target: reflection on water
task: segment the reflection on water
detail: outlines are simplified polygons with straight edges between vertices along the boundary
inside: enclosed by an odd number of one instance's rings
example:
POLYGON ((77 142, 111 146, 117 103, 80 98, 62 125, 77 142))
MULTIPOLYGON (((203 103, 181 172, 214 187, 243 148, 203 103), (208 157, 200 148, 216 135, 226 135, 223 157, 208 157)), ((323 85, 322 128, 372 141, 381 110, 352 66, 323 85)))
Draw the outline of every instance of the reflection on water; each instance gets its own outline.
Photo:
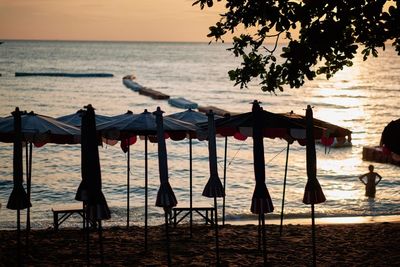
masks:
MULTIPOLYGON (((303 115, 307 104, 314 105, 314 117, 352 129, 352 147, 332 148, 326 154, 324 147, 317 145, 318 178, 327 198, 327 202, 316 206, 317 216, 359 216, 400 214, 399 167, 385 164, 373 164, 383 178, 377 189, 377 196, 374 201, 364 198, 364 186, 358 181, 358 176, 364 173, 370 163, 361 160, 362 147, 366 145, 378 145, 383 127, 393 119, 399 118, 400 59, 390 47, 376 59, 363 62, 361 57, 356 57, 354 67, 345 69, 330 80, 319 78, 298 89, 285 88, 285 92, 274 95, 263 93, 255 82, 246 89, 234 88, 227 76, 227 71, 236 67, 236 62, 225 49, 227 45, 145 43, 15 42, 10 41, 2 45, 0 52, 0 116, 7 116, 19 105, 21 109, 56 117, 72 113, 91 102, 99 115, 115 115, 125 113, 128 109, 140 114, 146 108, 153 112, 158 105, 168 114, 182 111, 163 101, 157 101, 132 91, 123 86, 121 79, 135 69, 138 82, 146 86, 175 97, 184 97, 203 105, 212 105, 235 112, 248 112, 254 99, 261 100, 264 109, 277 113, 293 111, 303 115), (20 78, 13 76, 16 71, 101 72, 113 73, 115 77, 108 79, 80 79, 45 77, 32 77, 20 78)), ((47 227, 51 225, 51 205, 73 202, 76 189, 81 179, 79 146, 46 144, 43 148, 33 148, 32 193, 32 224, 38 227, 47 227)), ((229 219, 252 219, 250 205, 254 187, 252 151, 252 140, 239 141, 229 137, 227 156, 227 184, 226 211, 229 219)), ((103 190, 114 216, 106 225, 125 223, 127 158, 118 146, 105 146, 100 150, 103 184, 103 190)), ((306 180, 305 148, 295 143, 290 146, 285 205, 286 218, 300 218, 309 216, 310 208, 302 203, 306 180)), ((268 214, 268 219, 279 218, 286 154, 286 143, 278 139, 265 139, 266 182, 276 209, 273 214, 268 214)), ((179 203, 187 203, 189 194, 189 148, 187 140, 176 142, 167 139, 170 181, 179 203)), ((142 224, 144 213, 144 141, 139 139, 131 148, 131 217, 134 224, 142 224)), ((15 226, 15 213, 5 208, 12 186, 12 145, 0 143, 0 228, 15 226)), ((193 197, 196 202, 209 201, 200 195, 208 178, 207 142, 193 140, 193 197)), ((163 221, 162 210, 154 206, 156 195, 159 185, 157 155, 157 144, 148 144, 150 220, 154 225, 163 221)), ((222 179, 223 170, 224 139, 217 137, 219 172, 222 179)))

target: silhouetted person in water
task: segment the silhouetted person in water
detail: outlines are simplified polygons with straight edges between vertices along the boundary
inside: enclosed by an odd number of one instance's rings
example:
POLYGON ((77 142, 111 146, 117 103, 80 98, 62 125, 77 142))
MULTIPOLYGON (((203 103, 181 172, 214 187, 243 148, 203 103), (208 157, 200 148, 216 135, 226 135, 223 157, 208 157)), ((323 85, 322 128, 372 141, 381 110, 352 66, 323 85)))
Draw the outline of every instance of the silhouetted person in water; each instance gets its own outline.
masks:
POLYGON ((365 184, 365 190, 366 188, 365 196, 367 196, 373 198, 375 197, 376 189, 376 185, 380 182, 382 178, 378 173, 374 172, 374 167, 373 165, 369 165, 369 172, 362 175, 359 178, 362 183, 365 184), (367 178, 365 182, 364 180, 365 176, 367 178), (376 179, 378 176, 378 181, 376 181, 376 179))

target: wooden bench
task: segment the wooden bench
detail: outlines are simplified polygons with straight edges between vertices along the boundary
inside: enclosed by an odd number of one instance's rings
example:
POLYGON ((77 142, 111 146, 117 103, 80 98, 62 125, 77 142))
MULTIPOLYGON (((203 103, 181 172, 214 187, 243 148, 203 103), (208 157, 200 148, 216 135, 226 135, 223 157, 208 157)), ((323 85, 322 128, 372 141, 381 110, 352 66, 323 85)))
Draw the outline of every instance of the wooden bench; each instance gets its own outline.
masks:
POLYGON ((57 231, 60 225, 70 217, 71 215, 76 214, 80 215, 82 217, 83 229, 85 226, 85 216, 84 211, 82 205, 64 205, 60 206, 54 207, 52 209, 53 214, 53 218, 54 230, 57 231))
POLYGON ((172 216, 169 220, 173 223, 174 227, 181 222, 184 218, 188 216, 191 212, 196 213, 202 217, 205 221, 206 224, 214 224, 214 218, 215 208, 210 206, 208 207, 203 206, 201 207, 191 207, 193 208, 187 207, 176 207, 172 209, 172 216), (182 213, 182 215, 178 220, 178 218, 182 213))

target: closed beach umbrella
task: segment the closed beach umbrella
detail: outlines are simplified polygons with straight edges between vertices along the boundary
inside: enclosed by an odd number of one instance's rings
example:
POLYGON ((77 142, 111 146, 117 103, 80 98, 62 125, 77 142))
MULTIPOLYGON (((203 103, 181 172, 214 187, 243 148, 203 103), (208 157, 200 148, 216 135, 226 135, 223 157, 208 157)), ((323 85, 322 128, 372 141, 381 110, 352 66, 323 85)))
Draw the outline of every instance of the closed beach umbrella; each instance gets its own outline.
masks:
POLYGON ((208 181, 203 191, 202 195, 210 198, 214 198, 215 220, 215 232, 216 248, 216 252, 217 266, 221 265, 220 264, 219 247, 218 224, 218 216, 217 212, 218 208, 217 205, 217 197, 224 197, 225 193, 223 186, 220 179, 218 175, 217 161, 216 140, 216 134, 214 117, 214 113, 211 111, 207 113, 208 119, 208 140, 209 160, 209 164, 210 176, 208 181))
POLYGON ((158 153, 159 172, 160 180, 160 187, 157 194, 156 206, 164 208, 165 216, 166 238, 166 244, 168 260, 168 266, 171 266, 171 261, 169 240, 168 223, 168 216, 171 212, 171 209, 177 205, 177 201, 173 191, 169 183, 168 178, 168 170, 167 155, 165 139, 164 135, 163 122, 163 118, 161 109, 158 106, 157 109, 154 113, 156 117, 157 129, 158 153))
MULTIPOLYGON (((88 220, 98 222, 98 227, 101 261, 104 265, 102 239, 102 228, 101 221, 111 218, 111 214, 107 204, 107 202, 102 191, 101 171, 98 147, 99 141, 99 135, 97 134, 95 120, 95 113, 93 108, 90 104, 82 114, 81 137, 81 157, 82 179, 82 186, 80 186, 80 190, 84 189, 86 193, 86 201, 84 198, 85 204, 85 212, 88 220)), ((87 256, 89 260, 89 227, 86 227, 87 235, 87 256)))
POLYGON ((322 203, 326 201, 324 194, 320 185, 317 179, 317 164, 316 155, 314 134, 313 127, 313 114, 312 109, 309 104, 306 111, 307 135, 306 155, 307 177, 308 177, 303 199, 303 204, 311 204, 312 230, 312 236, 313 258, 313 266, 316 266, 316 251, 315 228, 315 221, 314 204, 322 203))
POLYGON ((251 204, 251 212, 255 214, 259 214, 259 220, 261 221, 262 227, 263 254, 264 258, 264 265, 267 265, 266 235, 265 230, 265 213, 269 213, 273 212, 274 208, 270 195, 266 186, 264 150, 263 137, 263 127, 261 123, 262 118, 261 117, 262 112, 258 101, 254 101, 253 104, 252 111, 254 116, 253 125, 253 150, 254 170, 255 180, 256 182, 251 204))
POLYGON ((17 210, 17 260, 19 265, 21 265, 21 254, 20 221, 20 210, 25 209, 31 206, 30 202, 23 186, 23 160, 21 125, 21 113, 18 106, 12 114, 14 121, 14 131, 13 154, 13 188, 7 204, 7 208, 13 210, 17 210))

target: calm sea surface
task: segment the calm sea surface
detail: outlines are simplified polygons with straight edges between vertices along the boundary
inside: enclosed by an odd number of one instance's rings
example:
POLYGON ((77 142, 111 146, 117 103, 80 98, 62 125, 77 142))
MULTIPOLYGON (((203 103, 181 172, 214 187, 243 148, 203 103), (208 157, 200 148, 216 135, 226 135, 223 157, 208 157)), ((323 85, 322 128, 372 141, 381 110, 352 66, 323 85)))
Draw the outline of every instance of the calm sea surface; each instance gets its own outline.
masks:
MULTIPOLYGON (((309 82, 301 89, 287 89, 282 93, 273 94, 263 93, 255 83, 247 89, 239 89, 228 79, 227 70, 237 67, 238 63, 222 44, 162 43, 64 42, 18 42, 6 41, 0 48, 0 116, 6 117, 18 106, 23 110, 56 117, 72 113, 91 102, 99 115, 115 115, 124 113, 129 110, 140 114, 145 108, 153 112, 159 105, 167 114, 184 111, 171 106, 165 101, 158 101, 131 91, 122 84, 122 76, 134 73, 139 83, 174 97, 184 97, 203 105, 212 105, 235 112, 247 112, 251 110, 250 102, 255 99, 261 101, 264 109, 274 112, 294 112, 304 114, 307 103, 314 106, 314 117, 352 129, 352 147, 332 148, 327 154, 324 147, 317 145, 318 177, 327 199, 326 203, 316 206, 316 212, 321 216, 400 215, 400 168, 393 165, 374 163, 376 170, 384 178, 378 186, 376 201, 369 201, 364 195, 364 187, 358 180, 359 175, 366 172, 370 162, 362 161, 362 146, 378 145, 383 128, 389 121, 400 118, 400 58, 391 47, 380 53, 379 57, 363 62, 361 57, 356 57, 354 66, 343 71, 328 81, 322 78, 309 82), (14 72, 105 72, 115 74, 112 78, 15 77, 14 72)), ((48 145, 33 150, 32 191, 32 227, 37 228, 51 227, 52 219, 51 208, 56 205, 75 203, 74 196, 81 179, 80 172, 80 145, 48 145)), ((255 218, 250 211, 251 198, 255 184, 252 163, 252 139, 242 142, 231 138, 228 142, 228 155, 226 211, 227 219, 240 220, 255 218)), ((112 218, 104 225, 124 225, 126 221, 126 156, 118 146, 104 146, 100 150, 103 184, 103 190, 112 211, 112 218)), ((290 148, 285 210, 288 218, 300 218, 309 216, 310 207, 301 202, 306 181, 305 158, 305 148, 295 143, 290 148)), ((286 141, 265 139, 265 151, 267 184, 276 209, 267 218, 277 218, 280 213, 286 152, 286 141)), ((189 202, 189 148, 187 140, 176 142, 167 140, 170 181, 180 205, 189 202)), ((143 225, 144 218, 144 141, 139 140, 131 149, 131 208, 130 213, 132 224, 143 225)), ((15 228, 16 213, 5 208, 12 188, 12 144, 0 144, 0 228, 15 228)), ((209 176, 207 142, 194 141, 193 149, 194 187, 194 202, 207 203, 211 200, 200 196, 209 176)), ((163 210, 154 206, 159 183, 156 144, 149 144, 149 196, 151 224, 163 224, 163 210)), ((220 178, 223 177, 224 138, 217 140, 220 178)))

